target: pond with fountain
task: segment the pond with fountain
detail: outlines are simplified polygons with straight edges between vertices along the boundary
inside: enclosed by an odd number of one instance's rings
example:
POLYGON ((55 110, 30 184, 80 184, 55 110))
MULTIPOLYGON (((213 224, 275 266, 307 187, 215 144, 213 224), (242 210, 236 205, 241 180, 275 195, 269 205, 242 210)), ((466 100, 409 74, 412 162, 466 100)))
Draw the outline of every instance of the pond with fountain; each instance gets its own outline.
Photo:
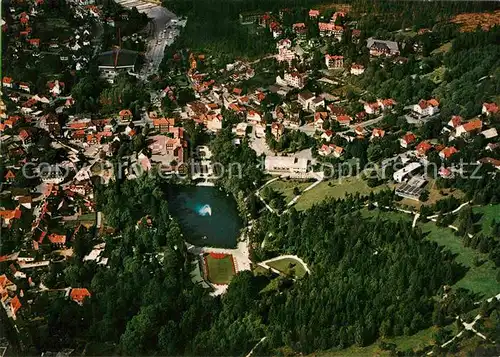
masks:
POLYGON ((235 248, 237 243, 239 232, 242 227, 242 222, 239 216, 236 203, 233 196, 215 187, 191 186, 179 186, 170 186, 167 191, 167 198, 170 212, 180 223, 187 241, 198 246, 207 246, 229 248, 235 248))

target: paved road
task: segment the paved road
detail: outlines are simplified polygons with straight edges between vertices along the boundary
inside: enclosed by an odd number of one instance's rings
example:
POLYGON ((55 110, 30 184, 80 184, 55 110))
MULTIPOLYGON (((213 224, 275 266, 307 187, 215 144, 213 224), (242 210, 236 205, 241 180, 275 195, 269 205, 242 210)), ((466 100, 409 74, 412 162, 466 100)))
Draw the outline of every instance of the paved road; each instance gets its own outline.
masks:
POLYGON ((152 37, 149 42, 147 47, 147 51, 145 55, 146 63, 140 75, 145 78, 150 75, 156 72, 164 56, 165 47, 172 44, 179 32, 177 28, 172 22, 173 19, 176 23, 178 19, 176 15, 162 6, 143 0, 117 0, 116 2, 129 9, 136 7, 139 12, 144 13, 151 19, 151 32, 152 37))

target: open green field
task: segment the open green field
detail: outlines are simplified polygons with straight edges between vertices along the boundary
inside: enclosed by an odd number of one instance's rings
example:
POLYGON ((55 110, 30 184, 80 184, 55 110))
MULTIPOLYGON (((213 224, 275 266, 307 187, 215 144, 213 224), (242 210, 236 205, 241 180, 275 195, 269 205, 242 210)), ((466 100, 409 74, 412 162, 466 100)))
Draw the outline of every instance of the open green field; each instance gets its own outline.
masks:
POLYGON ((500 283, 496 282, 497 269, 492 261, 488 260, 488 256, 468 247, 463 246, 461 238, 457 237, 451 229, 445 228, 437 227, 434 222, 429 222, 422 224, 418 224, 424 233, 428 233, 427 239, 435 242, 449 250, 458 256, 454 259, 465 266, 469 269, 463 278, 456 283, 455 286, 465 288, 477 293, 483 294, 488 298, 497 294, 500 292, 500 283), (482 265, 478 266, 473 265, 475 256, 485 261, 482 265))
POLYGON ((269 184, 268 186, 273 189, 283 194, 286 203, 290 202, 295 196, 293 193, 294 187, 298 187, 301 192, 306 188, 312 184, 312 182, 302 182, 290 180, 278 180, 269 184))
POLYGON ((346 196, 346 194, 354 194, 358 192, 362 195, 368 195, 371 191, 376 192, 385 189, 390 188, 389 186, 384 184, 373 188, 368 187, 367 183, 360 178, 354 177, 348 177, 341 180, 323 181, 312 189, 306 192, 300 197, 295 206, 296 210, 302 210, 310 208, 314 203, 319 203, 328 197, 335 198, 342 198, 346 196))
POLYGON ((446 42, 448 43, 444 43, 443 45, 436 49, 431 52, 431 54, 435 54, 444 53, 448 52, 451 48, 452 47, 452 43, 450 42, 446 42))
POLYGON ((290 272, 293 268, 294 275, 299 278, 301 278, 307 273, 304 267, 300 262, 295 259, 291 258, 285 258, 278 260, 266 263, 266 264, 275 269, 286 274, 290 274, 290 272))
POLYGON ((232 255, 226 255, 222 258, 214 258, 212 255, 208 254, 204 257, 207 270, 208 277, 208 281, 215 284, 228 284, 235 273, 233 263, 233 259, 232 255))
POLYGON ((413 215, 407 214, 403 212, 395 211, 389 211, 377 209, 369 210, 366 207, 360 210, 361 215, 366 218, 372 218, 379 217, 386 220, 393 221, 397 221, 401 220, 406 221, 411 224, 413 220, 413 215))
POLYGON ((495 219, 500 222, 500 205, 487 205, 489 206, 473 207, 473 213, 482 215, 478 223, 481 227, 481 231, 486 235, 491 235, 491 225, 493 220, 495 219))
MULTIPOLYGON (((407 351, 411 349, 415 351, 435 343, 433 335, 437 330, 437 328, 432 326, 426 329, 422 330, 415 334, 410 336, 401 336, 383 339, 365 347, 358 347, 354 346, 338 351, 326 351, 313 354, 318 357, 325 357, 358 356, 362 357, 367 356, 389 356, 391 355, 390 351, 381 350, 379 345, 381 340, 382 341, 395 344, 398 351, 407 351)), ((445 328, 451 330, 454 328, 453 323, 445 328)))

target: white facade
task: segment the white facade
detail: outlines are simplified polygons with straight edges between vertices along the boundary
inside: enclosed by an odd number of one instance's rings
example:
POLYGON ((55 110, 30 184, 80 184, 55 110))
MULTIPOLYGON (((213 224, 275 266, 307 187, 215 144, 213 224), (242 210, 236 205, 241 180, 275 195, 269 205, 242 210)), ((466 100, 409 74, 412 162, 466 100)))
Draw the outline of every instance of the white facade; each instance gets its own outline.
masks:
POLYGON ((265 160, 265 170, 270 173, 305 173, 307 170, 308 159, 304 158, 289 157, 277 156, 268 156, 265 160))

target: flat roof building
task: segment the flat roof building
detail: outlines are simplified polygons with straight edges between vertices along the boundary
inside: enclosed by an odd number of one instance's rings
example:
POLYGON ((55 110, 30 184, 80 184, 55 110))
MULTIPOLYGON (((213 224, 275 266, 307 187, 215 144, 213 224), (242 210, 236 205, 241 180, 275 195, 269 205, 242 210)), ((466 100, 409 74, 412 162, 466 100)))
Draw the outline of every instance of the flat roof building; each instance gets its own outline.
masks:
POLYGON ((308 160, 305 158, 287 157, 281 156, 268 156, 265 160, 265 170, 270 173, 303 173, 307 172, 308 160))

